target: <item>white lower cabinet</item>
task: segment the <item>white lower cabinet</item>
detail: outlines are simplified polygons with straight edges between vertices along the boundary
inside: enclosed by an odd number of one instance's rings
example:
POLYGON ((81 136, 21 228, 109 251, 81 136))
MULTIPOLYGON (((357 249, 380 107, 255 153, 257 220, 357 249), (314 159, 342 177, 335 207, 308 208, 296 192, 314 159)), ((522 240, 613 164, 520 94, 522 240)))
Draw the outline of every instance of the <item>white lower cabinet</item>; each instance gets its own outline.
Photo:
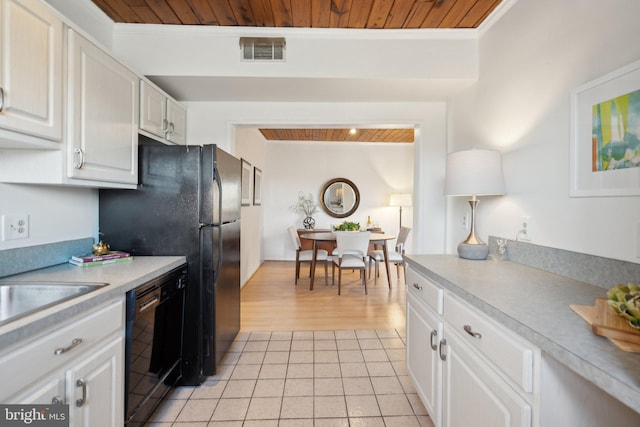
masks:
POLYGON ((80 315, 63 325, 58 326, 35 339, 18 343, 0 354, 0 371, 8 373, 0 387, 0 402, 12 404, 69 404, 70 427, 97 426, 121 426, 124 418, 124 300, 119 299, 80 315))
POLYGON ((443 323, 439 316, 418 300, 410 290, 407 300, 406 322, 407 334, 407 367, 409 374, 413 379, 416 389, 432 419, 437 426, 441 425, 441 393, 442 375, 441 362, 438 352, 439 342, 443 333, 443 323))
POLYGON ((486 426, 495 426, 528 427, 532 426, 532 407, 510 387, 468 346, 463 341, 456 333, 448 330, 446 336, 446 343, 441 351, 445 359, 443 363, 443 394, 442 398, 444 427, 481 425, 486 426))
POLYGON ((407 370, 420 396, 436 427, 466 427, 472 425, 512 427, 533 427, 537 425, 536 413, 539 391, 534 379, 539 361, 538 350, 454 296, 442 290, 439 286, 410 268, 407 274, 407 370))
POLYGON ((116 427, 122 425, 124 414, 122 409, 123 393, 123 380, 124 374, 123 367, 124 341, 123 337, 115 337, 103 344, 101 348, 86 356, 66 372, 66 381, 68 401, 71 411, 72 426, 92 426, 99 425, 116 427))

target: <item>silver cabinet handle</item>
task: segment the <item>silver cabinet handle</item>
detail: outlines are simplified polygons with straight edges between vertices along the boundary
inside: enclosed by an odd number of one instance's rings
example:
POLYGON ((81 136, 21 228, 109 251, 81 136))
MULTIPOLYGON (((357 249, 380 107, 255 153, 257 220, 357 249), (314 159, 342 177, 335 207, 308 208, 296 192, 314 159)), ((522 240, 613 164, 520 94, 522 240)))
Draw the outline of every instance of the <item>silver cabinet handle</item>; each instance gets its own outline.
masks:
POLYGON ((417 283, 413 283, 413 287, 418 290, 422 290, 424 288, 421 286, 417 283))
POLYGON ((167 133, 170 135, 173 135, 175 128, 174 123, 172 122, 170 123, 169 124, 169 128, 167 133))
POLYGON ((57 405, 64 404, 64 402, 62 398, 59 397, 61 396, 54 396, 52 399, 52 405, 57 405))
POLYGON ((442 339, 440 342, 439 352, 439 356, 442 361, 446 361, 447 357, 445 353, 443 353, 443 349, 447 344, 446 339, 442 339))
POLYGON ((162 121, 161 132, 163 133, 167 132, 169 127, 169 123, 167 119, 163 119, 162 121))
POLYGON ((430 345, 433 351, 437 350, 437 344, 434 344, 434 338, 437 338, 437 330, 433 330, 430 335, 430 345))
POLYGON ((82 398, 76 400, 76 407, 82 407, 86 401, 86 393, 87 383, 82 379, 78 379, 75 386, 83 388, 82 389, 82 398))
POLYGON ((69 351, 73 349, 82 343, 84 341, 80 338, 75 338, 69 346, 65 347, 57 348, 54 352, 55 355, 59 355, 69 351))
POLYGON ((2 87, 0 87, 0 112, 2 112, 4 107, 4 91, 2 87))
POLYGON ((77 169, 81 169, 84 165, 84 154, 82 150, 83 149, 77 148, 74 151, 74 157, 78 159, 79 160, 74 163, 74 168, 77 169))
POLYGON ((464 325, 463 328, 466 333, 475 338, 479 338, 478 339, 482 338, 482 336, 480 333, 476 332, 473 331, 471 326, 469 325, 464 325))

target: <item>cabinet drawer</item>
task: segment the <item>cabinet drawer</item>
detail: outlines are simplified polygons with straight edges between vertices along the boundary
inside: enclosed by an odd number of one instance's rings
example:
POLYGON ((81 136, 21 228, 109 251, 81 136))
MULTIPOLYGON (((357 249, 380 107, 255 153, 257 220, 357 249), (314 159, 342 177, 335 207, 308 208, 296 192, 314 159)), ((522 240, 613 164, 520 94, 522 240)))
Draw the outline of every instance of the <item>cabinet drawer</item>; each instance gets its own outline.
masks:
POLYGON ((479 351, 491 361, 499 371, 503 373, 525 392, 533 392, 533 375, 535 347, 515 335, 455 297, 447 293, 444 300, 445 308, 444 318, 448 328, 455 330, 471 347, 479 351))
POLYGON ((121 331, 124 335, 124 303, 122 299, 114 302, 83 315, 76 317, 70 322, 32 340, 20 343, 0 356, 0 370, 11 374, 4 377, 0 389, 0 401, 11 395, 57 368, 70 361, 115 331, 121 331), (74 340, 82 340, 76 345, 72 347, 74 340))
POLYGON ((406 275, 406 282, 408 286, 409 292, 411 292, 431 308, 432 310, 441 315, 443 312, 443 297, 444 293, 443 290, 428 279, 421 275, 411 268, 408 268, 406 275))

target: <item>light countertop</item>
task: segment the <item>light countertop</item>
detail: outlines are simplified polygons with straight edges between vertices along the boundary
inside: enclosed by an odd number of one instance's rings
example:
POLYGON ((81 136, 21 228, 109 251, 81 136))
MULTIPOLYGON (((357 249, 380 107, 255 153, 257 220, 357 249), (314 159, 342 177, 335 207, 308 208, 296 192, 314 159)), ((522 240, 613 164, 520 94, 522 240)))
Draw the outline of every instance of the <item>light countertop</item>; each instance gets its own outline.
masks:
POLYGON ((131 261, 83 268, 74 266, 70 264, 61 264, 16 275, 2 278, 0 282, 35 281, 87 282, 108 283, 108 285, 88 293, 44 309, 0 326, 0 348, 6 348, 22 340, 32 337, 53 326, 102 303, 124 295, 128 291, 180 266, 186 262, 186 258, 182 256, 137 256, 131 261))
POLYGON ((607 298, 605 289, 513 262, 475 261, 461 259, 453 255, 407 255, 406 259, 412 268, 432 280, 540 348, 544 355, 552 357, 614 397, 640 413, 640 354, 622 351, 608 340, 592 333, 590 325, 570 309, 571 304, 593 306, 596 298, 607 298))

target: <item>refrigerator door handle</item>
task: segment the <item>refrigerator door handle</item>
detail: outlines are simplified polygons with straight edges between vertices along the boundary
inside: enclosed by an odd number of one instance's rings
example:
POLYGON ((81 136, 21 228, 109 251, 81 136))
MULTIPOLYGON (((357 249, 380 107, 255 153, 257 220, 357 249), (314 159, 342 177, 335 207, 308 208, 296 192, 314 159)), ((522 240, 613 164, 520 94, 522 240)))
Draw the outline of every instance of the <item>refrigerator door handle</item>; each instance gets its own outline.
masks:
MULTIPOLYGON (((217 168, 214 164, 213 173, 213 179, 218 189, 218 198, 217 202, 218 206, 218 219, 217 223, 221 225, 222 219, 222 186, 219 173, 217 168)), ((218 278, 222 263, 222 252, 223 248, 222 235, 222 229, 219 225, 217 228, 218 234, 218 258, 216 263, 216 267, 214 271, 214 283, 217 283, 218 278)))
POLYGON ((222 223, 222 186, 218 169, 214 164, 213 173, 213 180, 216 185, 218 190, 217 195, 218 195, 217 206, 218 210, 217 212, 218 218, 213 220, 215 223, 220 224, 222 223))

